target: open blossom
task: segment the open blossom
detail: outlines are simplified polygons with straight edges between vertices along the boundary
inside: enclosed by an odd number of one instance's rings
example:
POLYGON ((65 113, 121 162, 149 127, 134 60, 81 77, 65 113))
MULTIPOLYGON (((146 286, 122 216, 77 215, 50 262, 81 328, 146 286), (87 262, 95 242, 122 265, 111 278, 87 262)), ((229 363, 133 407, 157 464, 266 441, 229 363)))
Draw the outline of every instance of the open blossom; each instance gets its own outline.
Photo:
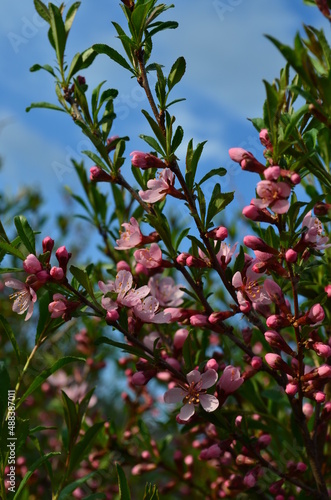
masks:
POLYGON ((13 305, 12 310, 19 314, 23 314, 27 311, 25 321, 29 320, 32 315, 35 301, 36 303, 37 297, 36 292, 29 285, 18 280, 13 278, 5 281, 5 286, 18 290, 9 296, 11 299, 15 299, 13 305))
POLYGON ((150 278, 148 282, 148 286, 150 289, 151 295, 156 298, 160 305, 164 307, 177 307, 184 302, 182 298, 184 292, 180 289, 181 285, 175 285, 174 280, 170 277, 166 277, 162 278, 161 274, 157 274, 150 278))
POLYGON ((182 387, 176 387, 168 390, 164 395, 164 401, 168 404, 183 402, 184 404, 180 411, 179 416, 180 420, 185 421, 189 420, 195 412, 195 409, 200 403, 205 411, 210 412, 215 411, 219 405, 218 399, 214 396, 207 393, 207 389, 211 387, 216 383, 218 376, 215 370, 211 369, 202 374, 197 370, 193 370, 187 374, 187 384, 182 387))
POLYGON ((318 218, 311 215, 311 211, 309 211, 304 218, 302 224, 303 229, 307 228, 304 237, 304 242, 310 246, 318 250, 323 250, 329 247, 331 247, 331 243, 328 243, 329 239, 328 236, 323 236, 323 227, 321 222, 318 218))
POLYGON ((150 179, 147 183, 148 191, 139 191, 139 195, 144 202, 149 203, 154 203, 163 199, 167 194, 172 192, 175 180, 175 176, 169 168, 165 168, 159 175, 159 177, 154 179, 150 179))
POLYGON ((239 368, 233 367, 232 365, 228 365, 224 370, 222 375, 218 383, 218 388, 226 394, 230 394, 234 392, 241 386, 244 381, 243 377, 241 377, 239 368))
POLYGON ((258 182, 256 190, 259 198, 254 199, 250 202, 255 206, 262 209, 268 207, 274 212, 278 214, 283 214, 287 212, 289 208, 289 203, 288 198, 291 192, 291 187, 287 183, 283 182, 277 182, 266 180, 258 182))
POLYGON ((149 249, 145 248, 134 251, 134 257, 137 263, 140 263, 148 269, 156 268, 161 266, 162 262, 162 252, 160 248, 157 243, 152 243, 149 249))
POLYGON ((122 270, 117 273, 115 281, 109 281, 105 283, 99 280, 98 285, 100 289, 104 294, 101 301, 102 307, 108 311, 115 310, 120 306, 133 307, 139 304, 143 298, 147 296, 150 290, 148 286, 143 286, 137 289, 132 289, 133 283, 133 279, 132 274, 128 271, 122 270), (112 298, 106 295, 109 293, 117 294, 116 298, 112 298))
MULTIPOLYGON (((233 255, 236 250, 237 246, 238 243, 235 243, 232 247, 228 244, 226 242, 222 241, 220 245, 220 248, 216 256, 218 261, 224 270, 230 262, 233 255)), ((203 261, 201 264, 205 263, 205 265, 209 267, 212 264, 210 260, 203 251, 199 248, 198 251, 200 259, 203 261)))
POLYGON ((268 296, 264 288, 264 285, 259 283, 258 280, 260 280, 260 275, 256 273, 252 270, 252 266, 249 266, 244 277, 243 277, 239 271, 235 273, 232 279, 232 284, 237 290, 237 296, 240 308, 243 312, 248 312, 249 308, 248 303, 265 305, 271 303, 271 300, 268 296))
POLYGON ((149 323, 159 324, 164 323, 168 323, 171 321, 172 317, 171 313, 166 310, 162 311, 159 311, 159 301, 154 297, 150 296, 136 304, 133 309, 135 316, 144 322, 149 323))
POLYGON ((117 246, 113 248, 120 250, 126 250, 137 246, 143 242, 143 236, 140 230, 139 224, 135 218, 131 216, 130 223, 123 223, 122 225, 125 229, 124 233, 120 231, 120 239, 116 240, 117 246))

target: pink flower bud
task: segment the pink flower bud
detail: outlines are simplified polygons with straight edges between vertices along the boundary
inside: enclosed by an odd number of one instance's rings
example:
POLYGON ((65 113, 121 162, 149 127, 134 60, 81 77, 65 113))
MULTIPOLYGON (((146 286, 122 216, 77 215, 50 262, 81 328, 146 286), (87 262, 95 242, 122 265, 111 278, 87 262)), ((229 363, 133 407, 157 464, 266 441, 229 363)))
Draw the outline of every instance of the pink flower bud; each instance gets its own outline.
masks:
POLYGON ((297 260, 297 256, 298 256, 297 252, 292 249, 290 249, 286 251, 285 256, 285 260, 290 263, 295 263, 297 260))
POLYGON ((208 317, 202 314, 195 314, 190 317, 190 324, 193 326, 198 326, 196 327, 205 326, 208 324, 208 317))
POLYGON ((190 254, 186 252, 182 252, 176 259, 177 263, 184 266, 185 264, 186 266, 186 261, 190 254))
POLYGON ((280 177, 281 173, 281 168, 278 166, 271 166, 264 170, 263 174, 266 180, 276 180, 280 177))
POLYGON ((43 253, 45 253, 48 251, 51 253, 54 246, 54 240, 48 236, 44 238, 42 242, 43 253))
POLYGON ((299 472, 305 472, 307 470, 307 466, 306 464, 302 462, 298 462, 296 465, 296 470, 299 472))
POLYGON ((314 394, 314 399, 315 399, 317 403, 322 403, 324 402, 326 398, 325 394, 321 391, 319 391, 314 394))
POLYGON ((314 411, 314 409, 311 403, 304 403, 303 407, 302 408, 303 414, 308 418, 309 418, 313 415, 314 411))
POLYGON ((219 240, 222 241, 228 237, 228 231, 226 227, 220 226, 219 227, 207 232, 206 235, 209 238, 211 238, 215 240, 219 240))
POLYGON ((266 340, 269 344, 271 347, 283 350, 285 352, 290 355, 294 356, 294 353, 290 347, 279 333, 275 331, 268 331, 264 333, 264 335, 266 340))
POLYGON ((251 204, 247 206, 242 210, 242 214, 247 218, 254 221, 260 222, 275 223, 275 218, 265 209, 261 209, 251 204))
POLYGON ((254 356, 251 360, 250 364, 254 370, 259 370, 262 366, 262 359, 260 357, 256 356, 254 356))
POLYGON ((235 420, 235 425, 238 429, 241 425, 243 417, 240 415, 238 415, 235 420))
POLYGON ((331 284, 328 284, 324 289, 324 290, 327 294, 328 298, 331 298, 331 284))
POLYGON ((94 166, 90 168, 90 180, 93 182, 113 182, 112 178, 107 172, 96 166, 94 166))
POLYGON ((118 272, 122 270, 131 272, 131 268, 129 264, 125 261, 123 259, 116 264, 117 273, 118 272))
POLYGON ((243 480, 244 485, 248 488, 254 487, 256 483, 256 477, 250 472, 248 472, 245 476, 243 480))
POLYGON ((321 365, 317 370, 317 372, 320 378, 331 378, 331 366, 327 365, 321 365))
POLYGON ((183 328, 178 330, 175 333, 173 341, 174 346, 176 349, 180 349, 182 348, 189 333, 186 329, 183 328))
POLYGON ((274 369, 283 371, 289 375, 293 377, 295 375, 292 368, 285 363, 281 357, 277 354, 272 353, 268 353, 265 355, 265 359, 269 366, 274 369))
POLYGON ((215 444, 207 448, 202 450, 199 456, 199 459, 202 460, 207 460, 219 458, 221 454, 221 451, 219 445, 215 444))
POLYGON ((115 309, 113 310, 107 311, 106 317, 105 319, 107 323, 107 324, 111 324, 119 319, 119 314, 117 310, 115 309))
POLYGON ((310 324, 316 325, 320 323, 324 320, 325 316, 324 310, 323 310, 322 306, 318 303, 311 307, 311 308, 308 314, 308 318, 310 322, 310 324))
POLYGON ((266 323, 268 327, 268 328, 277 329, 281 328, 288 325, 289 323, 285 318, 279 315, 272 315, 267 318, 266 323))
POLYGON ((209 370, 207 369, 212 369, 216 371, 217 372, 219 368, 219 365, 215 359, 212 358, 208 360, 205 366, 205 371, 209 370))
POLYGON ((331 347, 321 342, 316 342, 313 344, 313 348, 318 355, 323 357, 327 358, 331 356, 331 347))
POLYGON ((258 444, 260 448, 265 448, 271 444, 272 438, 270 434, 264 434, 258 438, 258 444))
POLYGON ((65 246, 62 246, 58 248, 56 252, 56 256, 60 266, 64 271, 66 271, 66 267, 69 260, 71 256, 71 253, 68 252, 65 246))
POLYGON ((301 182, 301 177, 298 173, 294 172, 295 173, 291 174, 290 179, 292 183, 292 184, 297 185, 301 182))
POLYGON ((331 204, 328 204, 320 201, 319 203, 318 201, 314 207, 314 214, 317 216, 323 216, 328 214, 328 212, 331 208, 331 204))
POLYGON ((131 376, 131 381, 133 385, 142 386, 146 385, 150 378, 146 377, 145 372, 141 371, 137 371, 139 372, 134 373, 132 377, 131 376))
POLYGON ((53 279, 58 280, 58 281, 63 279, 64 275, 63 269, 62 268, 53 266, 50 271, 50 275, 53 279))
POLYGON ((299 384, 290 382, 290 383, 287 384, 285 390, 286 394, 288 394, 290 396, 294 396, 298 391, 298 385, 299 384))
POLYGON ((244 237, 243 241, 246 246, 251 249, 269 253, 276 255, 278 254, 278 251, 274 249, 268 245, 260 238, 255 236, 249 235, 248 235, 244 237))
POLYGON ((261 129, 260 134, 259 132, 259 137, 262 145, 266 147, 267 149, 272 150, 272 144, 270 140, 269 134, 267 129, 261 129))
POLYGON ((149 276, 149 274, 148 270, 143 264, 139 263, 137 263, 135 267, 135 271, 137 275, 142 274, 149 276))
POLYGON ((132 156, 131 162, 133 166, 139 168, 143 169, 156 168, 165 168, 166 166, 164 162, 155 156, 151 154, 137 151, 134 151, 129 155, 132 156))
POLYGON ((38 259, 34 254, 29 254, 23 263, 23 267, 26 272, 30 274, 35 274, 42 270, 42 265, 38 259))

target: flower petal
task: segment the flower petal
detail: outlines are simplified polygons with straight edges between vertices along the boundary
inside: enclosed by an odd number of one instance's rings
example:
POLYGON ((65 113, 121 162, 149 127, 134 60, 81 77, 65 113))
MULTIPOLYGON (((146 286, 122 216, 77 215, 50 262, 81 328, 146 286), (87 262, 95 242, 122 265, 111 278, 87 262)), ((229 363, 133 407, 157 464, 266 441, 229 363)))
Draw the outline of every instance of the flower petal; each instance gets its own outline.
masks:
POLYGON ((187 393, 182 389, 178 387, 170 389, 164 394, 163 398, 166 404, 172 404, 176 403, 181 402, 187 393))
POLYGON ((193 370, 187 374, 186 377, 189 384, 193 383, 192 382, 196 384, 197 383, 201 380, 201 373, 197 370, 193 370))
POLYGON ((201 388, 203 389, 207 389, 211 387, 217 382, 218 376, 217 372, 213 369, 210 369, 206 371, 206 372, 202 374, 202 384, 201 388))
POLYGON ((186 403, 181 409, 179 414, 179 418, 184 421, 186 421, 190 419, 193 415, 195 412, 195 408, 193 404, 186 403))
POLYGON ((200 397, 200 401, 201 405, 206 412, 210 412, 214 411, 218 408, 219 404, 219 400, 214 396, 209 394, 201 394, 200 397))

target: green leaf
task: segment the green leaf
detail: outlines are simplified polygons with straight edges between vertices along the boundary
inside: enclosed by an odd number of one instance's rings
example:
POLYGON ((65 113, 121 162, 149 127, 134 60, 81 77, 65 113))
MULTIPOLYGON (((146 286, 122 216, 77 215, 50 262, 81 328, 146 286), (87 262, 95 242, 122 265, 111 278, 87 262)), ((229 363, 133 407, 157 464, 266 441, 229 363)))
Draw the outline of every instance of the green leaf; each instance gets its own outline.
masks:
POLYGON ((217 175, 220 176, 225 176, 227 172, 227 171, 225 168, 221 167, 219 168, 210 170, 199 182, 199 186, 200 186, 207 180, 213 176, 217 175))
POLYGON ((34 64, 30 69, 30 72, 34 72, 38 71, 42 69, 48 72, 55 78, 56 78, 56 76, 53 69, 50 65, 46 65, 48 64, 42 66, 38 64, 34 64))
POLYGON ((181 80, 185 72, 186 68, 186 63, 184 57, 179 57, 175 62, 172 67, 169 74, 168 81, 168 85, 169 91, 181 80))
POLYGON ((26 108, 26 112, 29 112, 31 109, 36 108, 43 108, 50 109, 58 111, 64 112, 66 111, 62 108, 58 106, 51 103, 45 102, 35 102, 37 103, 33 103, 28 107, 26 108))
POLYGON ((49 292, 47 290, 46 292, 42 294, 38 301, 39 309, 39 316, 36 334, 35 340, 35 344, 37 344, 40 338, 45 332, 48 324, 50 320, 50 313, 48 309, 48 306, 52 300, 49 292))
POLYGON ((103 344, 107 344, 119 348, 123 350, 123 352, 127 352, 143 358, 147 360, 148 361, 153 362, 153 359, 143 351, 143 350, 133 346, 115 341, 109 338, 103 336, 98 338, 95 342, 96 345, 103 344))
POLYGON ((128 63, 121 54, 119 54, 116 50, 109 46, 105 44, 96 44, 92 46, 92 48, 96 53, 100 54, 104 54, 106 55, 124 68, 128 70, 132 73, 134 74, 134 72, 130 65, 128 63))
POLYGON ((166 140, 159 126, 155 120, 151 117, 147 111, 143 110, 142 111, 142 112, 146 118, 161 146, 164 152, 165 150, 166 152, 166 140))
POLYGON ((1 315, 0 316, 0 323, 2 324, 4 331, 7 335, 12 345, 16 355, 19 365, 21 361, 21 355, 19 346, 17 342, 14 334, 10 325, 6 319, 1 315))
POLYGON ((73 75, 77 73, 81 68, 83 63, 81 54, 80 53, 76 53, 71 62, 69 70, 67 75, 66 82, 68 86, 69 84, 69 83, 73 75))
POLYGON ((198 200, 200 212, 200 216, 202 223, 203 224, 204 224, 206 213, 206 202, 204 194, 202 190, 198 184, 196 185, 196 189, 198 200))
POLYGON ((179 125, 176 129, 176 130, 171 143, 171 153, 174 153, 181 143, 183 139, 184 133, 183 128, 180 126, 179 125))
POLYGON ((183 230, 182 230, 174 246, 174 249, 177 251, 179 247, 182 240, 190 233, 191 229, 192 228, 187 228, 183 230))
POLYGON ((139 137, 145 141, 148 144, 157 152, 164 157, 165 153, 162 149, 157 141, 152 137, 141 134, 139 137))
POLYGON ((26 248, 30 253, 35 254, 35 237, 34 233, 27 220, 23 215, 14 217, 14 221, 17 231, 18 234, 21 239, 22 242, 26 248))
POLYGON ((60 69, 64 68, 63 67, 64 57, 64 53, 66 41, 66 34, 65 27, 60 10, 55 5, 50 3, 49 5, 50 23, 52 38, 53 38, 58 62, 60 69))
POLYGON ((25 257, 19 249, 18 249, 13 245, 1 240, 0 238, 0 248, 1 248, 8 254, 13 255, 21 260, 25 260, 25 257))
POLYGON ((65 21, 65 28, 66 34, 68 37, 68 34, 71 28, 76 14, 81 2, 74 2, 70 7, 68 10, 65 21))
POLYGON ((28 396, 34 392, 37 388, 41 386, 44 381, 51 375, 64 366, 70 363, 75 362, 86 362, 85 358, 74 357, 72 356, 68 356, 62 358, 58 360, 49 368, 45 370, 36 377, 23 395, 16 404, 17 409, 25 400, 28 396))
POLYGON ((70 266, 70 271, 75 278, 83 287, 88 293, 92 299, 95 304, 99 307, 99 303, 96 301, 92 284, 86 271, 83 270, 74 266, 70 266))
POLYGON ((68 471, 68 475, 70 475, 76 467, 80 464, 89 448, 92 444, 96 436, 99 432, 104 426, 104 422, 98 422, 90 427, 85 433, 83 438, 77 443, 75 445, 72 449, 70 456, 68 471))
POLYGON ((50 23, 50 16, 49 11, 46 5, 40 0, 34 0, 34 5, 36 10, 40 17, 44 19, 49 25, 50 23))
POLYGON ((109 171, 109 167, 105 164, 99 156, 92 152, 87 150, 85 150, 81 152, 89 157, 93 162, 103 170, 107 172, 109 171))
POLYGON ((214 188, 208 208, 206 223, 207 230, 209 227, 209 225, 214 217, 223 210, 228 204, 232 202, 234 198, 234 192, 225 193, 221 193, 221 189, 219 184, 216 184, 214 188))
MULTIPOLYGON (((8 391, 10 390, 10 378, 4 362, 5 361, 0 361, 0 381, 1 379, 0 388, 0 422, 2 422, 3 418, 7 411, 8 406, 10 402, 9 399, 9 395, 8 391)), ((15 392, 13 392, 13 399, 14 397, 13 405, 15 402, 15 392)))
POLYGON ((176 29, 178 26, 178 22, 172 21, 166 21, 164 22, 157 22, 152 24, 154 25, 150 25, 149 28, 153 27, 154 28, 149 31, 148 29, 148 33, 149 37, 152 37, 157 33, 164 30, 169 29, 176 29))
POLYGON ((201 156, 204 146, 207 141, 198 144, 195 150, 193 148, 193 140, 191 139, 188 145, 186 157, 186 172, 185 176, 187 185, 188 185, 189 189, 192 189, 195 179, 196 172, 199 160, 201 156))
POLYGON ((41 465, 45 463, 47 460, 53 456, 60 455, 62 454, 59 452, 50 452, 36 460, 29 469, 20 483, 20 484, 13 498, 13 500, 18 500, 22 492, 23 493, 24 492, 24 488, 29 479, 32 475, 35 470, 39 469, 41 465))
POLYGON ((242 271, 245 261, 245 256, 244 251, 242 246, 240 246, 240 250, 238 255, 235 261, 233 268, 233 274, 234 274, 238 271, 242 271))
POLYGON ((70 450, 74 444, 78 436, 80 430, 81 420, 78 415, 77 404, 68 397, 66 393, 62 389, 62 395, 64 414, 66 424, 68 431, 68 450, 70 450))
POLYGON ((117 463, 116 462, 116 467, 118 479, 119 490, 120 500, 131 500, 131 496, 130 493, 129 488, 125 474, 121 466, 117 463))
MULTIPOLYGON (((95 472, 91 472, 85 476, 69 484, 64 488, 61 491, 58 497, 58 500, 72 500, 72 496, 71 493, 77 488, 81 485, 83 484, 95 475, 95 472)), ((105 494, 102 493, 100 498, 105 498, 105 494)), ((85 499, 86 500, 86 497, 84 497, 85 499)))

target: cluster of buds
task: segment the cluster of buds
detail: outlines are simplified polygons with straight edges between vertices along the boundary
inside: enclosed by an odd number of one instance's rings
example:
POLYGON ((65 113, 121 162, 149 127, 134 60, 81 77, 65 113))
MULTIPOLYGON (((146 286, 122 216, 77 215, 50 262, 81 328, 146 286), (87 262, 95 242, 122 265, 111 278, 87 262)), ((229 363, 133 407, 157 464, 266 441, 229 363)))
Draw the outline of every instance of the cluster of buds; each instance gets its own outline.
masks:
POLYGON ((47 236, 42 242, 43 252, 39 259, 33 254, 29 254, 23 262, 24 271, 28 274, 25 283, 13 278, 5 280, 5 286, 18 290, 9 297, 14 299, 13 307, 13 311, 19 314, 23 314, 27 311, 25 319, 27 321, 32 316, 34 305, 37 300, 37 296, 36 292, 48 282, 63 283, 66 279, 67 265, 71 255, 64 246, 58 248, 55 254, 59 264, 60 265, 51 267, 50 262, 51 255, 54 245, 54 240, 47 236))

